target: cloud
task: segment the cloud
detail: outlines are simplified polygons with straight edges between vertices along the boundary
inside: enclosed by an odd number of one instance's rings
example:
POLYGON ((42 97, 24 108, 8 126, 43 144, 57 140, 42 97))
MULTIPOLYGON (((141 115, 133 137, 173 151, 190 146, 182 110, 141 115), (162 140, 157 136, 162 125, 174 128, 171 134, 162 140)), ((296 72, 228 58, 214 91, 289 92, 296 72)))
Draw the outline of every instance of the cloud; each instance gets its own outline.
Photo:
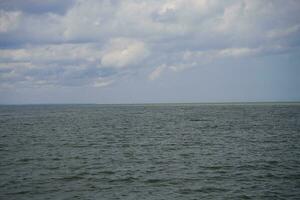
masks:
POLYGON ((278 29, 272 30, 267 33, 267 37, 272 38, 270 39, 286 37, 293 34, 298 33, 299 35, 300 29, 300 24, 295 24, 297 25, 294 25, 285 29, 278 29))
POLYGON ((112 83, 115 81, 104 78, 100 78, 102 77, 98 78, 97 78, 94 83, 93 86, 96 87, 105 87, 112 84, 112 83))
POLYGON ((6 11, 0 10, 0 33, 3 33, 14 30, 17 27, 20 20, 21 14, 21 12, 16 11, 12 11, 8 12, 6 11))
POLYGON ((92 63, 100 60, 101 56, 101 52, 97 49, 96 45, 85 43, 87 44, 60 44, 33 46, 27 46, 23 48, 13 49, 0 49, 0 60, 7 62, 30 62, 34 64, 47 63, 76 63, 80 64, 82 62, 88 62, 92 63))
POLYGON ((150 74, 148 78, 152 81, 158 78, 166 68, 166 65, 164 64, 162 65, 161 65, 154 69, 150 74))
POLYGON ((121 68, 137 64, 146 57, 148 53, 144 43, 140 41, 123 38, 117 38, 110 41, 109 45, 105 48, 104 53, 101 59, 101 63, 103 66, 110 67, 121 68))
POLYGON ((6 82, 6 84, 27 85, 31 87, 37 83, 47 85, 66 85, 70 86, 75 85, 92 85, 93 81, 99 77, 107 76, 114 72, 107 69, 98 70, 101 68, 101 52, 95 44, 57 44, 55 45, 29 46, 19 49, 4 49, 0 50, 0 61, 1 59, 0 69, 10 69, 10 71, 1 72, 0 81, 2 82, 6 82), (14 78, 9 79, 5 78, 7 75, 14 73, 14 78))
POLYGON ((300 2, 291 0, 283 1, 235 0, 228 1, 206 0, 171 0, 153 1, 131 0, 68 0, 64 1, 52 0, 40 1, 30 0, 25 2, 16 0, 2 0, 0 6, 0 85, 9 85, 17 87, 56 85, 61 86, 76 86, 80 85, 99 86, 106 86, 124 77, 129 77, 151 71, 145 78, 151 80, 157 80, 160 75, 166 71, 179 72, 194 67, 200 67, 215 61, 226 59, 238 59, 298 51, 300 43, 299 39, 300 31, 300 2))
POLYGON ((55 13, 62 14, 70 7, 71 7, 74 2, 74 0, 63 0, 65 1, 57 0, 42 0, 44 1, 30 0, 23 1, 17 0, 1 0, 0 3, 0 8, 11 11, 18 10, 29 13, 39 14, 47 12, 51 12, 55 13))

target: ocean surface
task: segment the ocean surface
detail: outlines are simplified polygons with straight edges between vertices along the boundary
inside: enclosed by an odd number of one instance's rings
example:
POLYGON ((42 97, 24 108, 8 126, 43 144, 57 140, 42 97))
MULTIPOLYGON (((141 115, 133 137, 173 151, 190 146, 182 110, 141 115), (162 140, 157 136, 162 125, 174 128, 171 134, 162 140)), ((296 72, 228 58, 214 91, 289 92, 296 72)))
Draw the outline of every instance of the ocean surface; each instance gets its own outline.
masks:
POLYGON ((166 200, 219 199, 300 199, 300 104, 273 104, 178 104, 130 105, 50 105, 0 106, 0 199, 6 200, 14 199, 18 200, 27 199, 33 200, 50 199, 58 200, 67 199, 162 199, 166 200))

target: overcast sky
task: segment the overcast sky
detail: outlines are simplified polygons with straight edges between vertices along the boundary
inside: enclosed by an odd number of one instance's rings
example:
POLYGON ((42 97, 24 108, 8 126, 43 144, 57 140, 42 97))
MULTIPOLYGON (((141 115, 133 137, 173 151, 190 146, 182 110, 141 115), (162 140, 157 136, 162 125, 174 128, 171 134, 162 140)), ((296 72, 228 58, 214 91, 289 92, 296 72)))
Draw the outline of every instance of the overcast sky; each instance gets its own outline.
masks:
POLYGON ((140 103, 163 102, 210 102, 253 101, 300 101, 300 0, 121 0, 0 0, 0 103, 10 104, 43 103, 140 103))

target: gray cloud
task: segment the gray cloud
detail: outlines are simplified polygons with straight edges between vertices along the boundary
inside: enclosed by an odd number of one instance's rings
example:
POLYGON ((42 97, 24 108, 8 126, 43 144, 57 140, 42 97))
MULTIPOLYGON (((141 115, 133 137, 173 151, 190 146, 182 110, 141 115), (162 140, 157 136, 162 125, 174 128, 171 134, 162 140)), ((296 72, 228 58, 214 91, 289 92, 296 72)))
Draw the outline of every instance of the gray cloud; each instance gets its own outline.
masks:
POLYGON ((4 10, 11 11, 20 11, 29 13, 40 14, 48 12, 51 12, 60 14, 64 14, 66 10, 72 6, 75 1, 73 0, 63 0, 65 1, 57 0, 42 0, 44 1, 29 0, 23 1, 25 0, 1 0, 0 3, 0 8, 4 10))

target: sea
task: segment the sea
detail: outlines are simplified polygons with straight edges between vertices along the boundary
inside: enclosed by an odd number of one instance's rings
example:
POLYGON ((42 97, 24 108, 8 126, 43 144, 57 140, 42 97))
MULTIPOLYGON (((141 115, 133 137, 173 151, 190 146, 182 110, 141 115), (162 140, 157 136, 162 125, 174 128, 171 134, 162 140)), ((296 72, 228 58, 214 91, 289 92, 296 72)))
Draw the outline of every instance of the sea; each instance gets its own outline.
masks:
POLYGON ((230 103, 226 104, 141 104, 119 105, 20 105, 0 106, 0 200, 41 200, 46 199, 57 200, 70 199, 147 200, 238 199, 300 199, 300 103, 230 103))

